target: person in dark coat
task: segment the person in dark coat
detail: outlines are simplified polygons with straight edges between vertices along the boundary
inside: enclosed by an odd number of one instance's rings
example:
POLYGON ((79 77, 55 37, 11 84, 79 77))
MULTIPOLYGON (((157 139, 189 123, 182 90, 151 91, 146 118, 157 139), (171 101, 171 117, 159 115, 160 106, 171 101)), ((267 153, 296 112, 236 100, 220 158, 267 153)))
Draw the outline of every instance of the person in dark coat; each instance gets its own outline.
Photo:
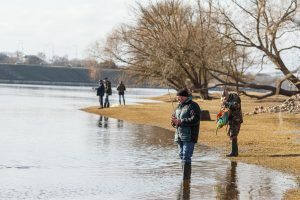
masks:
POLYGON ((119 97, 119 103, 121 106, 121 97, 123 99, 123 103, 125 106, 125 100, 124 95, 126 88, 122 81, 121 81, 117 87, 116 89, 117 89, 119 97))
POLYGON ((103 97, 105 92, 105 88, 104 85, 103 80, 99 80, 99 86, 96 88, 97 92, 97 96, 99 96, 99 99, 100 107, 98 108, 102 109, 103 107, 103 97))
POLYGON ((229 126, 228 135, 231 141, 231 153, 226 155, 228 157, 234 157, 238 156, 238 139, 237 139, 240 129, 241 125, 243 122, 243 118, 241 106, 241 100, 237 93, 230 93, 225 89, 222 95, 221 101, 222 105, 220 106, 229 110, 229 120, 228 118, 229 126))
POLYGON ((111 82, 107 79, 109 78, 105 78, 104 81, 105 93, 105 97, 104 108, 106 108, 110 107, 109 96, 112 95, 111 82))
POLYGON ((183 180, 190 180, 191 172, 191 158, 193 154, 194 150, 195 143, 197 143, 199 134, 200 122, 201 110, 199 106, 196 102, 192 101, 192 97, 190 95, 188 90, 185 88, 178 91, 177 94, 178 105, 175 111, 172 116, 171 121, 172 126, 176 128, 175 135, 175 141, 177 142, 179 150, 179 156, 182 162, 183 176, 183 180))

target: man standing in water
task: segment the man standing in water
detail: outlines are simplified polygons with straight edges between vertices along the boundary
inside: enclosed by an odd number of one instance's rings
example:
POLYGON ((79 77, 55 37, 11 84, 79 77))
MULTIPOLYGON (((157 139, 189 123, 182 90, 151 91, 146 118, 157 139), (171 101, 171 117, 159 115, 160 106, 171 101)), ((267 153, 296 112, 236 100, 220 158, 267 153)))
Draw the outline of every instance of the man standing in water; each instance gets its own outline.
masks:
POLYGON ((227 89, 226 88, 223 92, 221 100, 222 105, 220 106, 222 107, 229 110, 229 120, 228 118, 229 126, 228 135, 230 138, 232 144, 231 147, 231 153, 225 156, 230 157, 237 157, 238 155, 238 147, 237 138, 240 130, 241 124, 242 122, 243 124, 243 117, 241 107, 241 100, 237 93, 228 93, 227 89))
POLYGON ((199 132, 201 111, 199 106, 196 102, 192 101, 192 97, 190 95, 188 90, 184 88, 178 91, 177 94, 178 105, 175 112, 172 116, 171 122, 172 126, 176 128, 175 135, 175 141, 177 142, 179 150, 179 156, 182 162, 183 176, 183 180, 190 180, 191 174, 191 158, 193 154, 195 143, 197 143, 199 132))

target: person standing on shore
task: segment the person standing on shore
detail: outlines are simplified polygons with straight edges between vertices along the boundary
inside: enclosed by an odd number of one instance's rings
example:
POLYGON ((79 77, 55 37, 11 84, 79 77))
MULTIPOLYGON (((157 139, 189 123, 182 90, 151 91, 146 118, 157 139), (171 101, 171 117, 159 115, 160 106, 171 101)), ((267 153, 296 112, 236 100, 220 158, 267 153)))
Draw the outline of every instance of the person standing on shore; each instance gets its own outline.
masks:
POLYGON ((99 85, 97 89, 96 87, 97 92, 97 96, 99 96, 99 101, 100 105, 99 109, 102 109, 103 107, 103 97, 105 92, 105 88, 104 85, 103 80, 99 80, 99 85))
POLYGON ((193 96, 194 88, 194 84, 192 83, 190 79, 186 79, 185 82, 185 87, 189 93, 192 98, 193 96))
POLYGON ((191 174, 191 158, 193 154, 194 150, 195 143, 197 143, 199 134, 200 122, 201 110, 199 106, 196 102, 192 101, 192 97, 190 96, 189 92, 185 87, 177 92, 176 97, 177 95, 178 105, 175 111, 172 116, 171 121, 171 125, 176 128, 175 135, 175 141, 177 142, 179 151, 179 156, 182 162, 183 176, 183 180, 190 180, 191 174))
POLYGON ((122 81, 121 81, 117 87, 117 89, 119 97, 119 103, 121 106, 121 97, 123 99, 123 103, 125 106, 125 100, 124 95, 126 88, 122 81))
POLYGON ((109 78, 105 78, 104 80, 105 92, 105 97, 104 108, 106 108, 110 107, 109 96, 110 95, 112 95, 111 82, 107 79, 109 78))
POLYGON ((221 100, 221 107, 224 109, 228 109, 229 111, 229 117, 228 121, 229 125, 229 129, 227 133, 231 141, 231 153, 226 155, 226 157, 237 157, 238 155, 238 146, 237 139, 240 129, 241 125, 243 122, 243 118, 241 106, 241 100, 237 93, 228 93, 227 89, 226 88, 223 92, 221 100))

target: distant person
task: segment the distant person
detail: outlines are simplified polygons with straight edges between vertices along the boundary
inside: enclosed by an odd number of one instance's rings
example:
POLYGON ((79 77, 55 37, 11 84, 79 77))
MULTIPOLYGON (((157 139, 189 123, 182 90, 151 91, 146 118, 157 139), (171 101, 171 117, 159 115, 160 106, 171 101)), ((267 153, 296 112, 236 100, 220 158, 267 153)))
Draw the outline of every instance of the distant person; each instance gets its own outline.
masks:
POLYGON ((103 107, 103 98, 105 93, 105 89, 103 80, 99 80, 99 84, 98 82, 99 86, 96 88, 97 92, 97 96, 99 96, 99 99, 100 107, 98 108, 102 109, 103 107))
POLYGON ((123 98, 123 103, 125 106, 125 100, 124 95, 126 88, 122 81, 121 81, 117 87, 117 89, 119 97, 119 103, 121 106, 121 98, 123 98))
POLYGON ((228 109, 229 111, 229 119, 228 117, 229 128, 228 133, 227 133, 230 138, 232 144, 231 147, 231 153, 226 155, 228 157, 234 157, 238 156, 238 146, 237 139, 240 129, 241 125, 243 122, 243 118, 241 106, 241 100, 237 93, 228 93, 227 89, 225 89, 222 94, 221 101, 221 105, 222 109, 228 109))
POLYGON ((188 91, 190 96, 192 97, 192 95, 194 91, 195 88, 194 85, 190 79, 186 79, 185 82, 185 87, 188 91))
POLYGON ((171 121, 171 125, 176 128, 175 135, 175 141, 177 142, 179 150, 179 156, 182 162, 183 176, 183 180, 190 180, 191 174, 191 158, 193 154, 194 150, 195 143, 197 143, 198 139, 200 123, 200 119, 201 111, 199 105, 193 101, 190 95, 188 90, 185 88, 178 91, 176 95, 178 101, 178 105, 175 111, 172 116, 171 121))
POLYGON ((105 92, 105 97, 104 108, 106 108, 110 107, 109 96, 112 95, 111 82, 107 79, 109 78, 105 78, 104 80, 105 92))

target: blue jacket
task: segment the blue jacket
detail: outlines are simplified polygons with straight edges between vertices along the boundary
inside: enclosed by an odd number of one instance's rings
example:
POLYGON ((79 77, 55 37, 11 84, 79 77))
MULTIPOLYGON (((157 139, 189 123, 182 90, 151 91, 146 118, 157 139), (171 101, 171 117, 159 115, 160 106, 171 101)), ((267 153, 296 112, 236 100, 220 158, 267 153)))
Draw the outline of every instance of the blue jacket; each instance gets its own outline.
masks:
POLYGON ((181 120, 182 123, 178 126, 176 128, 175 137, 175 141, 192 142, 197 143, 198 139, 200 123, 201 110, 199 106, 196 102, 192 101, 192 97, 189 97, 186 101, 181 104, 180 103, 176 109, 175 114, 176 118, 181 120))

